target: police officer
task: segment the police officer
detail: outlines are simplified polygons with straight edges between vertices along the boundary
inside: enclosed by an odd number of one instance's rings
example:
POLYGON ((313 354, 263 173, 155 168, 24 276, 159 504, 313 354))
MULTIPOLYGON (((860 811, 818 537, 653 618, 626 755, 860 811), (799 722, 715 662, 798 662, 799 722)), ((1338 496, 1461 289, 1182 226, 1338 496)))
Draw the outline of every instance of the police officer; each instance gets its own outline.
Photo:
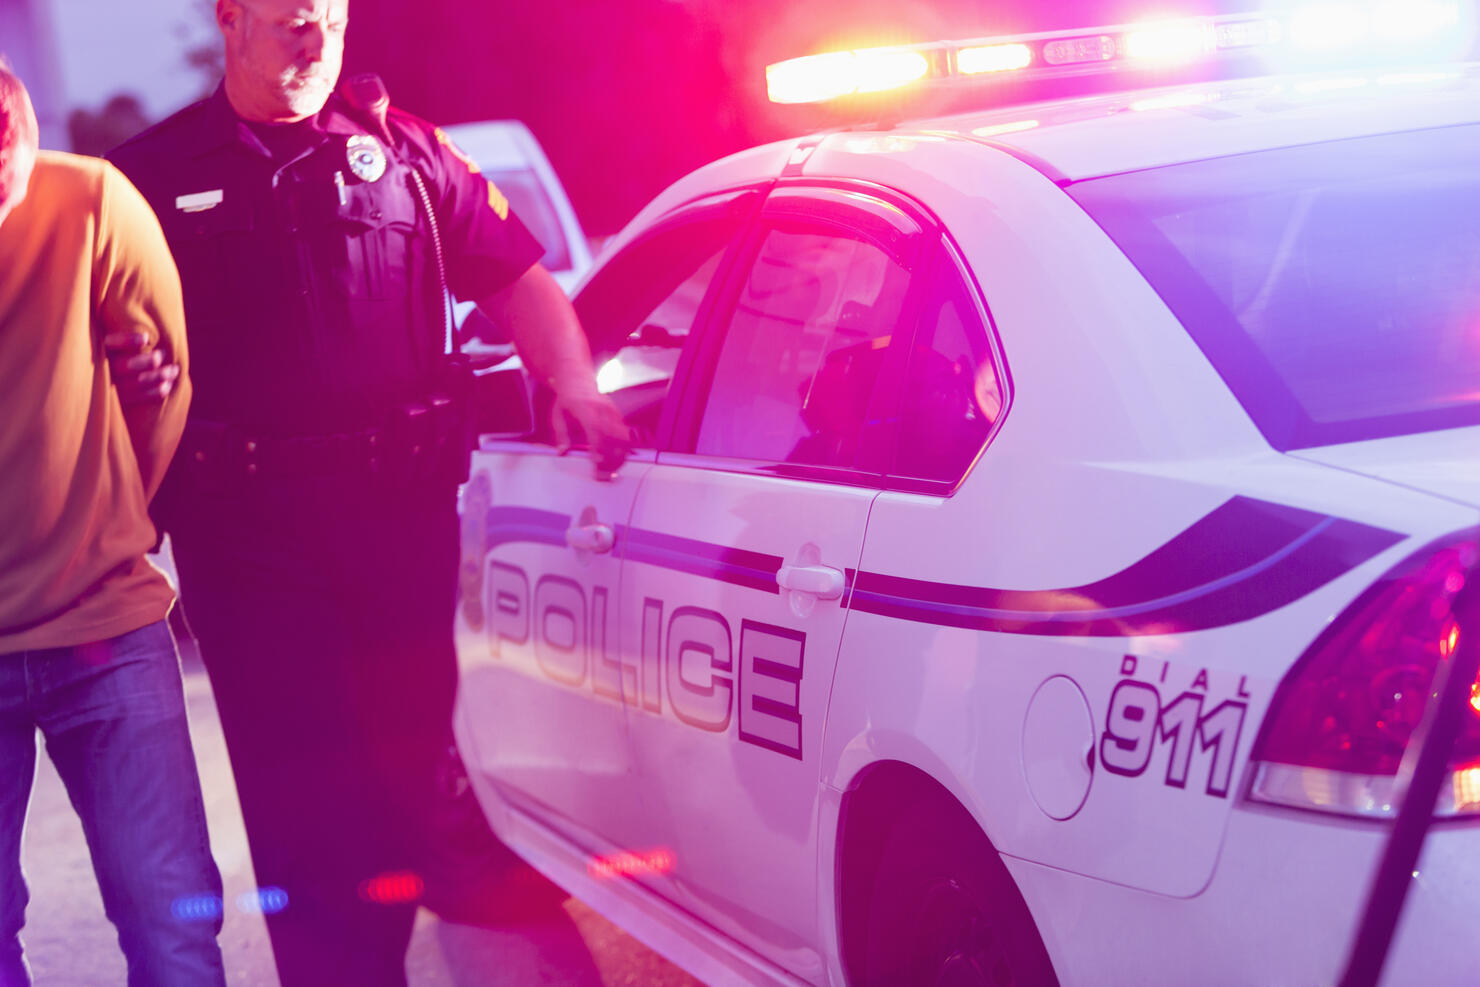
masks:
POLYGON ((145 194, 161 220, 184 283, 196 400, 160 509, 172 537, 183 596, 213 682, 260 886, 279 972, 284 986, 402 984, 418 869, 424 856, 435 765, 447 738, 455 681, 452 628, 457 557, 458 426, 445 373, 442 283, 508 329, 528 369, 554 390, 556 440, 568 445, 571 422, 583 432, 601 471, 613 469, 626 454, 627 430, 617 409, 596 390, 588 347, 568 301, 537 259, 542 252, 500 194, 437 128, 391 108, 371 84, 337 93, 348 0, 217 0, 217 21, 225 39, 226 76, 222 87, 109 155, 145 194))

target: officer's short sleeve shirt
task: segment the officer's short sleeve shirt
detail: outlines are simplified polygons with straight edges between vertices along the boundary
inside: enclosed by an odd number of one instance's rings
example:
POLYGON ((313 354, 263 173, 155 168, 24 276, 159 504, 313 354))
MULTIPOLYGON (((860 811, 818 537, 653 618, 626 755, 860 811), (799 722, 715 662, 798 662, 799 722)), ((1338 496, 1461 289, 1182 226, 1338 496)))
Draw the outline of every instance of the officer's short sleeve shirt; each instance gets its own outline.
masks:
POLYGON ((309 435, 378 426, 395 407, 425 395, 440 369, 445 333, 442 282, 460 299, 481 300, 509 286, 536 263, 543 250, 496 190, 431 124, 392 109, 387 132, 335 96, 311 124, 281 141, 259 134, 232 111, 224 89, 110 152, 109 158, 138 186, 159 217, 182 277, 196 391, 191 418, 247 427, 265 434, 309 435), (419 174, 437 221, 443 273, 413 170, 419 174))
POLYGON ((435 207, 447 242, 448 285, 459 300, 474 301, 486 298, 512 283, 541 257, 545 251, 511 209, 502 191, 481 173, 479 166, 442 131, 412 117, 394 114, 391 125, 406 127, 424 148, 436 197, 435 207))

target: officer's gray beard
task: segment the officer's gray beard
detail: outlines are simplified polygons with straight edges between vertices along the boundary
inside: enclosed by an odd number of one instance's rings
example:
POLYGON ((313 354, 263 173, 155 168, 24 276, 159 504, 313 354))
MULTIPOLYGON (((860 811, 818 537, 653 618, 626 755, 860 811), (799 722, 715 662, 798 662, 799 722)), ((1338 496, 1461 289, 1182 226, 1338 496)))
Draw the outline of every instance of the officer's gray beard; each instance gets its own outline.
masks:
POLYGON ((312 115, 321 110, 333 90, 334 82, 332 78, 320 74, 304 75, 293 73, 285 73, 278 89, 284 101, 294 115, 312 115))

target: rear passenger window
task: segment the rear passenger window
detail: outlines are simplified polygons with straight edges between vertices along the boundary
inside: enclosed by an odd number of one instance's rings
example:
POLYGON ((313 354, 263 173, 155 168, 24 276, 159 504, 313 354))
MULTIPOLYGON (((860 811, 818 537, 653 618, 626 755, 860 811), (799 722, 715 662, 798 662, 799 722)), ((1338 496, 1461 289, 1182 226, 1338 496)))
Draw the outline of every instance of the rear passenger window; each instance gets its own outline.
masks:
POLYGON ((867 447, 885 442, 880 387, 910 284, 909 271, 879 245, 859 236, 782 227, 768 231, 742 288, 720 352, 694 449, 698 454, 776 463, 857 468, 867 447))
POLYGON ((894 474, 902 477, 954 483, 960 479, 974 460, 1002 409, 1005 395, 987 344, 986 332, 971 292, 954 268, 934 303, 925 308, 909 358, 900 412, 900 434, 894 474))

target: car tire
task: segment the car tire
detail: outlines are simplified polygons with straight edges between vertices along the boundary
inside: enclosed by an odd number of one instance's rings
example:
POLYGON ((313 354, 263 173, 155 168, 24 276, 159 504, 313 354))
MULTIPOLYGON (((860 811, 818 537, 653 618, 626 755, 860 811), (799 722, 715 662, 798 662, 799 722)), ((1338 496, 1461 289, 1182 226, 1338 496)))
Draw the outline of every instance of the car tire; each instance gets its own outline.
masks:
POLYGON ((930 800, 915 804, 894 819, 885 834, 867 908, 861 987, 1057 987, 1058 981, 1031 914, 999 855, 969 814, 958 805, 930 800))

